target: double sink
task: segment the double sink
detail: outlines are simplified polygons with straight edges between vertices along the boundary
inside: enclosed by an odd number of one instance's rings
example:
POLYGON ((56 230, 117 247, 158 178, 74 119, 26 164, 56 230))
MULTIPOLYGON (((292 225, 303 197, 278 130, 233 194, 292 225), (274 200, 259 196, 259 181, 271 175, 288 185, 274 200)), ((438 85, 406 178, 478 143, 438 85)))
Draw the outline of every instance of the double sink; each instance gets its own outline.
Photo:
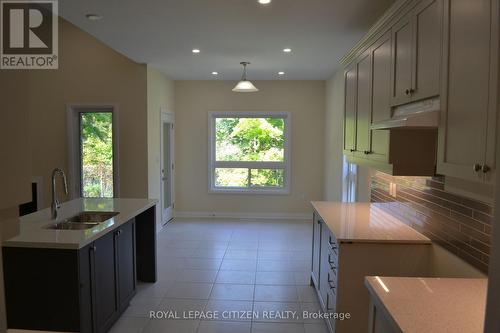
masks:
POLYGON ((84 230, 92 228, 97 226, 101 223, 106 221, 119 214, 119 212, 94 212, 89 211, 85 212, 81 212, 74 216, 57 223, 49 225, 45 227, 46 229, 61 230, 84 230))

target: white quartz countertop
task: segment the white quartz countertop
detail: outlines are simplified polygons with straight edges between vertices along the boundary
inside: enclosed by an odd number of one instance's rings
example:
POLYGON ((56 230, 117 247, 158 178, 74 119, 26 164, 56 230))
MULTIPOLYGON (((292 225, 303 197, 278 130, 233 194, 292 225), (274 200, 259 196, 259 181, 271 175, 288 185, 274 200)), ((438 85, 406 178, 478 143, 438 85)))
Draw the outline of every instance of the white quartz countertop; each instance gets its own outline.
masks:
POLYGON ((333 233, 339 242, 361 242, 424 243, 432 242, 426 237, 407 225, 401 220, 387 213, 383 208, 384 203, 355 203, 325 202, 315 201, 311 203, 315 210, 333 233))
POLYGON ((366 277, 366 286, 375 299, 389 315, 393 322, 404 333, 425 333, 429 332, 438 333, 453 332, 482 333, 484 324, 487 288, 487 279, 435 278, 370 277, 366 277))
POLYGON ((24 216, 20 218, 20 231, 18 235, 2 242, 2 246, 7 247, 61 248, 66 249, 79 249, 85 246, 104 235, 120 226, 139 214, 156 205, 157 200, 143 199, 101 199, 78 199, 63 203, 57 220, 51 220, 51 213, 49 208, 24 216), (108 212, 119 212, 119 214, 93 228, 84 230, 58 230, 46 229, 47 226, 64 220, 85 211, 93 212, 97 211, 108 212))

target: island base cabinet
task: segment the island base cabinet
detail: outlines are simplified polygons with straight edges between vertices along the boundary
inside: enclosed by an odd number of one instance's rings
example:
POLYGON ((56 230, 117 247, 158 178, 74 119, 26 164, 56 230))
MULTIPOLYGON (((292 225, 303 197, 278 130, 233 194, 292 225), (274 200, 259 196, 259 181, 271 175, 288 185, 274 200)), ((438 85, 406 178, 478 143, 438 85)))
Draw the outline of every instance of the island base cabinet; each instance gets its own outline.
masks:
POLYGON ((100 333, 108 331, 121 314, 128 306, 130 300, 135 293, 136 282, 135 267, 135 222, 133 219, 115 231, 104 236, 95 241, 90 247, 91 270, 89 274, 93 277, 92 290, 94 325, 94 332, 100 333))
POLYGON ((58 249, 11 247, 2 247, 7 321, 8 329, 68 332, 95 333, 107 332, 126 309, 136 292, 137 278, 139 273, 148 282, 156 282, 155 208, 153 207, 80 249, 58 249), (138 231, 141 238, 136 238, 138 231), (137 247, 144 247, 138 252, 137 247), (138 261, 142 264, 139 268, 138 261))
MULTIPOLYGON (((66 250, 52 249, 3 247, 2 253, 3 257, 4 281, 7 316, 7 324, 9 329, 54 331, 63 332, 92 332, 90 286, 90 276, 83 275, 80 279, 79 252, 76 250, 66 250)), ((90 266, 88 255, 82 264, 83 268, 88 270, 90 266)))
POLYGON ((135 221, 131 221, 120 229, 116 237, 116 248, 118 279, 117 283, 118 309, 122 313, 128 306, 130 301, 135 294, 136 290, 136 259, 135 252, 136 254, 135 243, 135 221))
POLYGON ((370 300, 369 293, 364 284, 365 276, 429 276, 431 248, 430 242, 401 242, 395 241, 387 242, 383 240, 371 242, 338 240, 316 211, 313 223, 313 249, 320 249, 319 254, 314 254, 312 267, 319 267, 319 271, 313 273, 312 276, 316 276, 314 283, 322 310, 329 313, 334 313, 339 319, 329 318, 326 322, 330 332, 342 333, 367 332, 369 325, 369 308, 370 300))

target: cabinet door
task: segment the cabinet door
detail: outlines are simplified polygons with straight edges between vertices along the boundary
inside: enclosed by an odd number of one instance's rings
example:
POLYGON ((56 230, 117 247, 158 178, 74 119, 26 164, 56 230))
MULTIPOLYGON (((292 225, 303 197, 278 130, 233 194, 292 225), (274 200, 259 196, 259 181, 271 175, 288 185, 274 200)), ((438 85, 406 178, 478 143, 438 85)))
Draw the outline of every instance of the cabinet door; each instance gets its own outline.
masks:
POLYGON ((118 293, 119 307, 120 311, 128 307, 130 299, 132 298, 135 293, 136 286, 135 253, 135 222, 132 220, 127 223, 117 231, 116 241, 117 248, 118 286, 118 293))
POLYGON ((91 267, 93 274, 93 295, 95 332, 107 332, 113 323, 118 310, 116 286, 115 240, 115 233, 111 232, 100 238, 94 242, 91 267))
POLYGON ((485 156, 485 150, 487 139, 489 85, 490 75, 490 48, 491 0, 447 0, 445 11, 445 44, 443 74, 442 102, 441 119, 439 131, 438 158, 438 173, 463 179, 483 181, 483 176, 482 172, 474 170, 474 165, 482 166, 485 156))
POLYGON ((490 75, 489 98, 488 112, 487 137, 485 163, 489 170, 485 175, 485 181, 491 184, 495 184, 496 170, 496 162, 498 113, 500 108, 499 97, 499 60, 500 56, 499 51, 500 38, 499 34, 500 18, 498 14, 500 10, 500 5, 499 1, 491 1, 491 21, 490 54, 490 75))
POLYGON ((356 149, 356 154, 360 157, 365 157, 369 154, 370 148, 370 128, 372 120, 372 107, 371 98, 372 94, 371 92, 372 86, 371 82, 372 60, 370 52, 366 52, 359 60, 357 64, 357 104, 356 149))
POLYGON ((345 73, 345 104, 344 127, 344 152, 349 154, 355 151, 356 147, 356 121, 357 105, 357 68, 356 64, 354 64, 348 68, 345 73))
MULTIPOLYGON (((390 90, 391 84, 391 33, 388 32, 376 41, 372 47, 372 60, 373 64, 372 73, 372 121, 374 123, 389 119, 391 116, 390 90)), ((389 131, 381 130, 375 130, 371 132, 370 159, 378 160, 382 162, 388 162, 389 150, 389 131)))
POLYGON ((314 214, 313 227, 312 253, 312 266, 311 271, 313 282, 317 285, 315 285, 318 290, 319 288, 320 262, 321 235, 321 225, 322 223, 317 214, 314 214))
POLYGON ((440 76, 442 41, 443 2, 443 0, 424 0, 414 9, 413 16, 414 45, 413 46, 413 69, 411 93, 412 100, 419 100, 439 95, 440 91, 440 76))
POLYGON ((392 31, 393 48, 392 53, 392 82, 391 93, 392 105, 397 105, 407 103, 411 101, 410 93, 412 82, 412 69, 413 34, 412 17, 410 13, 393 26, 392 31))

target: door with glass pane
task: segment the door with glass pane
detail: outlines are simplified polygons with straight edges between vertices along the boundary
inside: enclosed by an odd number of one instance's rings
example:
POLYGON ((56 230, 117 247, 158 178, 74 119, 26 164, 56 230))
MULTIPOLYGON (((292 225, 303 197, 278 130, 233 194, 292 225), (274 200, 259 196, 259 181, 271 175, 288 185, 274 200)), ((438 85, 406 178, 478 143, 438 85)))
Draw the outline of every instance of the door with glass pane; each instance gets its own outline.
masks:
POLYGON ((173 218, 174 200, 173 191, 174 187, 173 176, 174 167, 173 150, 173 134, 174 129, 173 120, 171 114, 166 113, 162 114, 161 131, 161 173, 162 221, 165 224, 173 218))

